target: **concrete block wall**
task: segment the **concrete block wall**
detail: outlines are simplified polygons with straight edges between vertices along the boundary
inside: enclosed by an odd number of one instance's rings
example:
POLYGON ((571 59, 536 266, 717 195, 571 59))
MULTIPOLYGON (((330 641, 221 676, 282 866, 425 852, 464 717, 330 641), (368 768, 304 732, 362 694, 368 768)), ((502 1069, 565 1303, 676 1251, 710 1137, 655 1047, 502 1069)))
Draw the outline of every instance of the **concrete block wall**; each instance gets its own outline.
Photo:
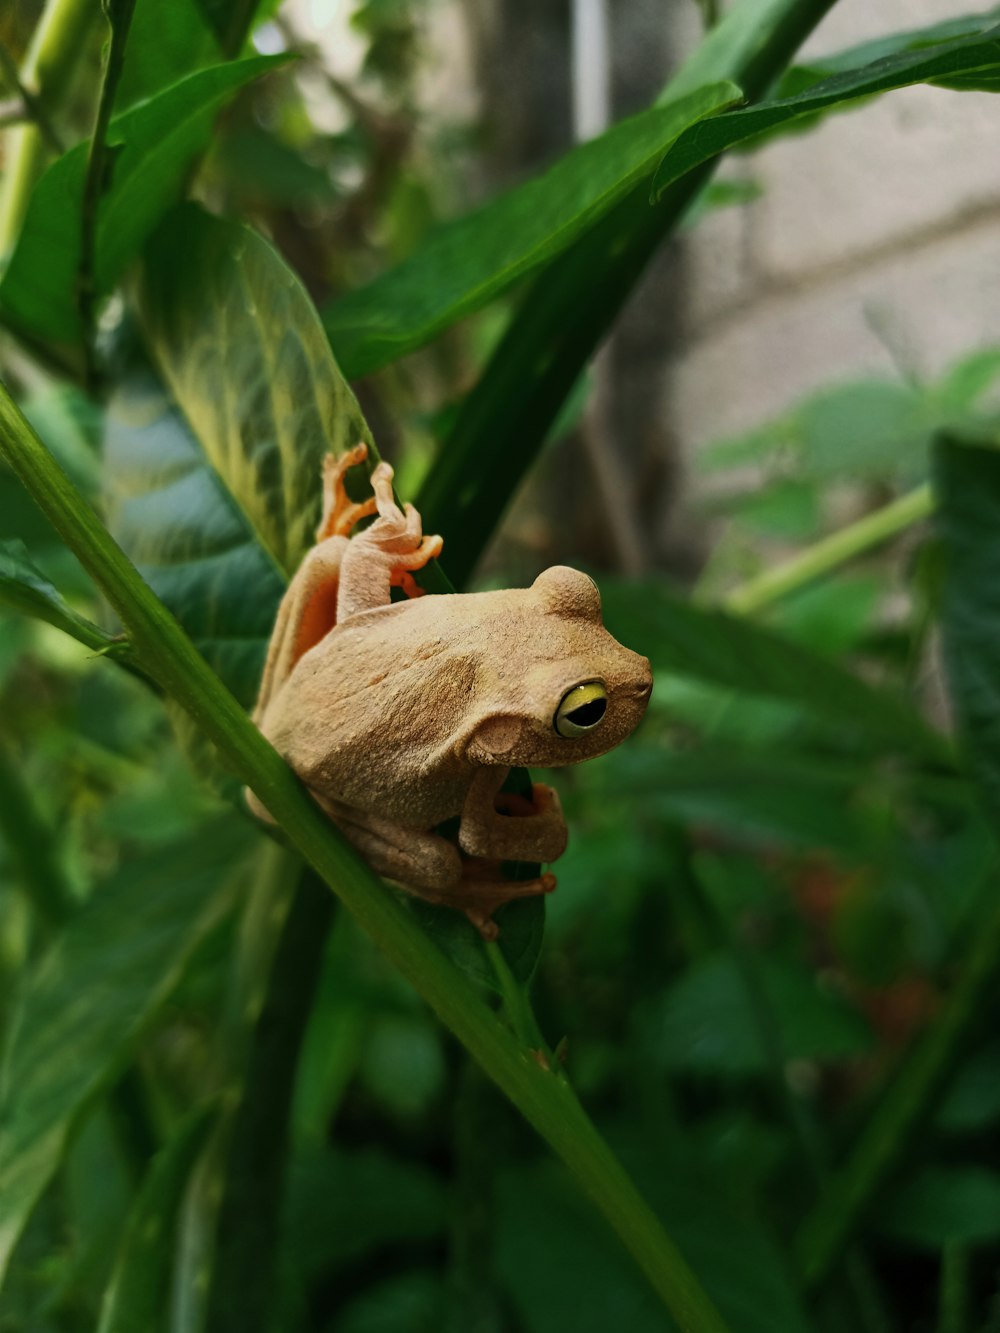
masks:
MULTIPOLYGON (((725 164, 726 175, 757 181, 763 195, 748 205, 711 214, 684 243, 682 333, 669 365, 665 406, 673 435, 686 455, 706 441, 751 428, 817 387, 855 376, 899 374, 899 364, 929 377, 965 352, 1000 341, 1000 97, 916 86, 830 118, 808 135, 789 137, 725 164)), ((829 54, 895 30, 920 27, 967 11, 954 0, 841 0, 805 46, 801 58, 829 54)))

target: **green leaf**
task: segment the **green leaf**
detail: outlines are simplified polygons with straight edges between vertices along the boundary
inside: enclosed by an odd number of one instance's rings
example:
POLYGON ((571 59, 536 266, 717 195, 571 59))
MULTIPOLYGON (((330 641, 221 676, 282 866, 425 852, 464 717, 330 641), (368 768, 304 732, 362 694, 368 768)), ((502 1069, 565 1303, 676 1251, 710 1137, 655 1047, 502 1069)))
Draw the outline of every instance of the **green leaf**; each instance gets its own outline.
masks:
MULTIPOLYGON (((95 278, 97 296, 108 294, 183 186, 188 167, 208 141, 216 112, 237 89, 284 61, 283 57, 257 57, 196 72, 111 121, 107 141, 114 154, 114 170, 98 211, 95 278)), ((74 294, 81 249, 81 214, 88 145, 82 142, 58 159, 38 182, 31 196, 25 223, 9 265, 0 284, 0 316, 15 330, 45 339, 70 342, 82 333, 74 294)))
POLYGON ((98 890, 32 971, 14 1017, 0 1085, 0 1273, 36 1203, 57 1168, 79 1117, 121 1068, 136 1041, 167 1000, 197 946, 231 906, 235 868, 255 841, 243 822, 231 818, 218 821, 191 838, 125 866, 98 890))
POLYGON ((149 584, 185 628, 206 660, 246 709, 252 707, 261 677, 267 646, 286 577, 260 543, 249 520, 206 457, 205 452, 150 370, 137 368, 121 381, 109 408, 105 452, 106 507, 111 530, 149 584))
POLYGON ((1000 451, 963 445, 944 439, 936 449, 935 486, 937 498, 937 523, 945 556, 945 582, 941 612, 941 623, 947 679, 961 739, 988 812, 995 818, 1000 810, 1000 559, 1000 451))
POLYGON ((944 42, 964 37, 974 36, 1000 21, 1000 6, 987 11, 949 19, 921 28, 892 33, 830 55, 818 57, 803 67, 797 66, 790 70, 788 78, 800 81, 803 74, 817 79, 834 74, 848 72, 897 55, 901 53, 939 45, 944 42))
MULTIPOLYGON (((737 1076, 762 1073, 768 1068, 768 1057, 743 976, 735 959, 728 955, 704 956, 667 989, 656 1018, 655 1056, 669 1069, 705 1074, 737 1076)), ((871 1034, 863 1018, 838 995, 823 990, 818 979, 805 969, 772 957, 756 959, 762 989, 770 1002, 784 1058, 835 1061, 859 1055, 871 1047, 871 1034)))
MULTIPOLYGON (((481 935, 461 913, 433 905, 412 897, 407 904, 426 932, 467 976, 499 994, 503 993, 495 972, 483 948, 481 935)), ((497 942, 516 981, 525 986, 530 983, 540 956, 545 923, 545 899, 537 896, 508 903, 496 913, 494 918, 501 931, 497 942)))
POLYGON ((325 452, 341 453, 364 439, 375 454, 370 431, 329 350, 313 305, 300 282, 267 242, 248 226, 211 216, 189 204, 169 215, 146 255, 139 289, 144 326, 155 360, 205 452, 209 464, 224 481, 261 545, 277 566, 290 574, 312 542, 320 501, 320 463, 325 452))
POLYGON ((459 318, 478 309, 570 245, 652 171, 663 154, 684 130, 740 99, 740 91, 733 83, 719 82, 628 119, 593 140, 570 151, 542 176, 517 188, 479 210, 438 230, 414 256, 367 286, 339 300, 324 313, 324 323, 338 357, 349 377, 367 374, 427 342, 459 318))
POLYGON ((223 55, 209 28, 202 18, 197 0, 171 0, 167 5, 155 0, 137 0, 116 100, 117 108, 122 110, 153 96, 204 66, 218 63, 223 55))
POLYGON ((745 693, 785 700, 837 721, 843 728, 852 730, 860 741, 941 755, 943 743, 905 702, 885 690, 870 686, 838 665, 766 627, 716 609, 698 607, 667 591, 659 581, 602 584, 605 623, 617 638, 650 657, 654 669, 694 677, 745 693))
POLYGON ((982 1245, 1000 1240, 1000 1173, 978 1166, 926 1166, 897 1186, 876 1214, 874 1223, 880 1233, 900 1242, 923 1249, 936 1251, 948 1243, 982 1245))
POLYGON ((991 1042, 966 1061, 957 1071, 941 1101, 935 1120, 936 1127, 946 1133, 960 1135, 980 1132, 995 1124, 1000 1117, 1000 1044, 991 1042))
POLYGON ((669 186, 702 163, 761 134, 793 123, 796 119, 864 97, 922 82, 941 83, 975 74, 974 86, 989 86, 1000 76, 1000 26, 942 43, 930 48, 904 52, 834 75, 792 97, 761 103, 742 110, 723 113, 681 134, 660 163, 653 182, 652 198, 658 200, 669 186))
POLYGON ((850 480, 891 475, 904 468, 909 475, 921 476, 926 470, 926 449, 933 424, 922 396, 910 385, 890 381, 868 380, 831 387, 807 399, 796 412, 801 433, 801 465, 805 474, 824 480, 843 478, 850 480))
POLYGON ((174 1253, 172 1241, 180 1208, 191 1171, 213 1122, 214 1109, 206 1108, 195 1112, 177 1129, 167 1145, 155 1159, 130 1212, 123 1241, 109 1286, 106 1292, 97 1333, 134 1333, 137 1329, 152 1330, 162 1327, 162 1315, 168 1301, 174 1253))
POLYGON ((771 745, 763 755, 736 751, 731 747, 669 749, 637 741, 601 762, 599 775, 590 780, 609 802, 640 803, 660 820, 720 830, 742 842, 766 848, 789 846, 805 850, 828 849, 856 861, 872 851, 873 839, 857 806, 866 773, 854 768, 841 769, 831 762, 804 762, 800 757, 775 751, 771 745))
POLYGON ((0 605, 56 626, 89 648, 120 658, 128 657, 128 644, 116 639, 73 610, 57 590, 33 564, 23 543, 16 540, 0 541, 0 605))
POLYGON ((283 1247, 306 1282, 314 1281, 333 1269, 354 1267, 391 1246, 435 1241, 444 1234, 447 1224, 447 1196, 440 1176, 420 1164, 392 1157, 380 1148, 366 1147, 346 1149, 331 1146, 299 1152, 291 1162, 283 1247))

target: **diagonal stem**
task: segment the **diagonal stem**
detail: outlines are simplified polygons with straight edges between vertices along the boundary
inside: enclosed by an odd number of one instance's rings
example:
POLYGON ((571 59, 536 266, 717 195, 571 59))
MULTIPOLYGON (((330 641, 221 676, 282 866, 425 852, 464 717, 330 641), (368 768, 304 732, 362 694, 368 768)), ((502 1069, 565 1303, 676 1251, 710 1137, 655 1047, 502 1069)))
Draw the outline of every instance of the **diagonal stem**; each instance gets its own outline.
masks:
POLYGON ((341 836, 198 653, 184 632, 144 581, 35 434, 6 390, 0 385, 0 452, 119 614, 132 639, 140 663, 187 712, 216 747, 234 776, 253 790, 303 856, 503 1092, 563 1160, 628 1249, 665 1306, 688 1333, 725 1333, 725 1324, 688 1265, 584 1111, 568 1084, 540 1065, 506 1028, 474 989, 341 836))

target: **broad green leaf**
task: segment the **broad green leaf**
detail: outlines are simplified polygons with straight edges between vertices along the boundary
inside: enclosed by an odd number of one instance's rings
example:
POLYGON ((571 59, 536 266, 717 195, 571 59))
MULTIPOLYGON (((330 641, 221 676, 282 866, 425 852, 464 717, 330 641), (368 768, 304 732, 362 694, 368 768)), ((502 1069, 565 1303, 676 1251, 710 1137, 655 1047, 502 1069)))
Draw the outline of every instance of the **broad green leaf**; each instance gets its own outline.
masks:
POLYGON ((806 850, 827 849, 856 862, 872 851, 875 836, 867 829, 858 800, 867 774, 859 768, 842 768, 828 760, 808 762, 769 746, 763 753, 745 753, 727 746, 670 749, 637 741, 603 760, 593 782, 595 789, 604 793, 609 804, 640 802, 660 820, 722 831, 741 842, 766 848, 785 846, 806 850))
POLYGON ((172 1242, 182 1199, 195 1161, 213 1122, 213 1110, 203 1109, 195 1112, 180 1126, 152 1164, 128 1218, 124 1238, 103 1304, 97 1333, 133 1333, 141 1328, 149 1333, 163 1326, 163 1316, 168 1300, 174 1253, 172 1242))
POLYGON ((961 739, 988 812, 995 818, 1000 809, 1000 574, 1000 451, 941 440, 936 451, 937 523, 945 555, 945 577, 941 621, 948 685, 961 739))
POLYGON ((171 0, 168 5, 159 0, 137 0, 116 101, 118 108, 123 110, 158 93, 204 66, 219 63, 223 53, 200 12, 199 0, 171 0))
POLYGON ((667 591, 659 581, 604 584, 604 617, 609 629, 618 638, 651 658, 655 675, 657 669, 724 685, 740 692, 785 700, 831 718, 859 739, 928 754, 942 754, 944 741, 929 730, 918 714, 896 695, 869 685, 826 658, 764 626, 715 609, 699 607, 667 591))
POLYGON ((942 1099, 935 1118, 935 1127, 943 1132, 956 1135, 980 1133, 996 1123, 1000 1116, 1000 1044, 991 1041, 967 1060, 956 1072, 942 1099))
POLYGON ((733 83, 714 83, 668 104, 650 109, 617 125, 598 138, 571 150, 542 176, 523 184, 477 211, 438 230, 416 254, 369 285, 340 299, 324 313, 324 323, 344 372, 353 377, 370 372, 425 343, 462 316, 475 311, 567 247, 643 179, 682 132, 740 99, 740 91, 733 83))
POLYGON ((907 51, 834 75, 792 97, 761 103, 742 110, 725 112, 681 134, 658 165, 652 188, 652 198, 657 201, 668 187, 702 163, 761 134, 793 123, 796 119, 855 100, 921 82, 946 84, 952 80, 973 77, 973 86, 990 86, 1000 77, 1000 25, 924 49, 907 51))
POLYGON ((128 657, 128 647, 75 611, 32 562, 23 543, 18 540, 0 541, 0 604, 18 612, 44 621, 55 626, 92 649, 117 657, 128 657))
POLYGON ((373 450, 372 437, 354 397, 339 373, 313 306, 300 282, 267 242, 247 226, 211 216, 195 206, 183 206, 167 217, 146 255, 141 278, 140 297, 144 327, 155 360, 202 447, 210 467, 221 477, 263 550, 288 575, 312 542, 320 499, 320 463, 325 452, 339 454, 364 439, 373 450))
POLYGON ((926 1166, 898 1184, 879 1209, 873 1221, 878 1231, 898 1242, 934 1251, 949 1243, 976 1245, 995 1244, 1000 1237, 1000 1173, 981 1166, 926 1166))
MULTIPOLYGON (((257 57, 199 71, 112 120, 106 142, 113 153, 113 171, 98 212, 95 281, 98 297, 111 290, 183 186, 188 167, 208 141, 216 113, 237 89, 283 62, 285 57, 257 57)), ((80 337, 80 322, 75 300, 76 278, 79 266, 81 213, 88 145, 82 142, 58 159, 40 179, 31 196, 24 226, 0 286, 0 317, 14 329, 34 337, 68 342, 80 337)))
POLYGON ((290 1165, 286 1221, 281 1245, 308 1283, 338 1268, 349 1268, 373 1257, 388 1246, 436 1241, 447 1228, 447 1194, 441 1177, 418 1162, 397 1159, 376 1146, 347 1149, 326 1146, 297 1152, 290 1165))
POLYGON ((0 1269, 2 1273, 30 1213, 57 1168, 79 1117, 121 1068, 140 1035, 164 1005, 195 949, 230 907, 238 868, 255 840, 243 822, 227 819, 215 822, 191 838, 126 865, 98 890, 32 971, 15 1013, 0 1083, 0 1269))
POLYGON ((209 663, 245 707, 252 707, 257 692, 269 638, 286 577, 260 543, 249 520, 206 457, 206 453, 149 369, 137 368, 120 383, 109 409, 105 450, 106 506, 111 530, 152 588, 179 620, 209 663))
MULTIPOLYGON (((654 1048, 657 1058, 666 1068, 706 1074, 740 1076, 761 1073, 768 1067, 768 1055, 745 981, 735 960, 729 955, 704 956, 667 989, 656 1015, 654 1048)), ((761 956, 756 961, 761 987, 777 1027, 783 1058, 836 1061, 861 1054, 871 1048, 871 1033, 862 1017, 837 994, 824 990, 819 980, 804 968, 775 958, 761 956)))

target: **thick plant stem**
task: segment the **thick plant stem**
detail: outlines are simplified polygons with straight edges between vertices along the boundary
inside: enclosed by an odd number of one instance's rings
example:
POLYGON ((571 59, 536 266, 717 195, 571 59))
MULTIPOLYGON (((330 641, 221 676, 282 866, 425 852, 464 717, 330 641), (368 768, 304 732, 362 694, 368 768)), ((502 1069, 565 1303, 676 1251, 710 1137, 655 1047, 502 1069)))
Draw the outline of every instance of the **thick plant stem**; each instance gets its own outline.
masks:
MULTIPOLYGON (((101 12, 97 0, 49 0, 38 23, 20 72, 20 81, 48 116, 64 92, 79 63, 80 51, 85 42, 88 30, 101 12)), ((33 122, 7 131, 4 144, 5 167, 0 192, 0 263, 4 263, 12 251, 23 222, 31 191, 45 164, 48 148, 44 131, 33 122)))
POLYGON ((744 583, 723 598, 722 605, 731 612, 750 615, 793 593, 852 559, 898 535, 933 513, 934 501, 929 483, 924 485, 819 541, 786 562, 744 583))
POLYGON ((908 1149, 912 1139, 964 1051, 966 1040, 983 1013, 1000 974, 1000 909, 993 905, 973 937, 967 959, 947 1006, 913 1052, 880 1103, 847 1162, 838 1171, 812 1214, 806 1220, 797 1239, 796 1254, 802 1281, 807 1288, 817 1288, 826 1279, 865 1210, 908 1149))
POLYGON ((35 434, 4 388, 0 387, 0 452, 117 611, 131 637, 140 663, 198 724, 236 777, 253 790, 295 846, 510 1100, 558 1154, 622 1240, 680 1327, 693 1333, 722 1333, 726 1326, 700 1284, 564 1081, 542 1067, 502 1024, 470 984, 421 930, 411 915, 337 832, 195 649, 179 625, 151 591, 35 434))

